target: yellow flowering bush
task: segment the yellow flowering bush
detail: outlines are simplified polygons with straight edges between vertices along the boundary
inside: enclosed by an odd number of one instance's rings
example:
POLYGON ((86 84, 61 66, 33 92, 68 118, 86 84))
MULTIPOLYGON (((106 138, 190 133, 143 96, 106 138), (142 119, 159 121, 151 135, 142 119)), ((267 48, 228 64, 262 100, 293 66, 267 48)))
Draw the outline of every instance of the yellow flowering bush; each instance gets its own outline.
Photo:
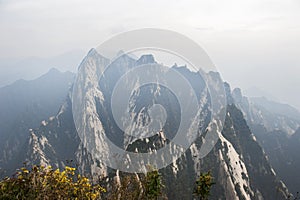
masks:
POLYGON ((99 185, 94 185, 90 183, 89 179, 83 176, 75 174, 76 169, 71 167, 66 166, 62 172, 58 169, 55 170, 50 167, 46 168, 42 166, 33 166, 31 170, 29 170, 26 168, 22 168, 17 171, 16 175, 12 178, 7 178, 3 179, 0 183, 0 199, 7 199, 11 200, 16 199, 41 199, 45 200, 50 199, 90 199, 88 200, 100 199, 101 194, 106 190, 99 185))

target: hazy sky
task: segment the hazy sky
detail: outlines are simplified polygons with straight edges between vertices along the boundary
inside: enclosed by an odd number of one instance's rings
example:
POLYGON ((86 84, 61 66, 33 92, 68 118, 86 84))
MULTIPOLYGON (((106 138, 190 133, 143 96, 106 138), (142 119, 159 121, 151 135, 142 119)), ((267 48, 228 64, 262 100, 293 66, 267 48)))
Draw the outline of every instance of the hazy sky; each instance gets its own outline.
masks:
POLYGON ((70 51, 81 49, 85 51, 100 44, 104 40, 115 34, 123 31, 146 27, 165 28, 183 33, 198 42, 207 52, 214 62, 224 78, 234 86, 238 86, 245 89, 255 86, 268 92, 282 101, 300 108, 300 0, 294 0, 197 0, 193 1, 189 0, 110 0, 106 1, 96 0, 77 1, 73 0, 0 0, 0 63, 9 60, 35 56, 40 57, 50 57, 70 51))

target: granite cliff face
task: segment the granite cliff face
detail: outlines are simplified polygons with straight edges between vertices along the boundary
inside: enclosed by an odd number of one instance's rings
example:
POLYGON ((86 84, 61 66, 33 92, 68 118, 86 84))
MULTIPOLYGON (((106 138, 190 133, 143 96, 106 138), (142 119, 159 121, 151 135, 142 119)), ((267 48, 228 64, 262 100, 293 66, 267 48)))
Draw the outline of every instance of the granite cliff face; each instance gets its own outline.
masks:
MULTIPOLYGON (((216 130, 219 138, 215 146, 206 157, 200 158, 200 149, 204 141, 205 132, 209 127, 209 121, 211 112, 209 96, 205 92, 205 84, 199 74, 189 71, 186 67, 173 67, 186 78, 196 92, 198 99, 203 102, 201 118, 202 122, 198 132, 202 133, 181 157, 170 165, 160 170, 166 185, 166 192, 169 199, 192 199, 192 192, 196 178, 202 172, 211 171, 216 183, 212 190, 212 199, 286 199, 289 194, 287 189, 279 179, 270 165, 264 152, 249 128, 242 113, 234 103, 231 94, 227 91, 228 106, 223 130, 216 130)), ((99 75, 96 68, 105 66, 109 61, 92 49, 80 65, 79 70, 84 70, 81 74, 81 89, 87 93, 85 101, 89 112, 84 114, 86 122, 93 122, 96 118, 101 119, 96 126, 87 126, 89 133, 96 138, 105 134, 111 141, 129 151, 140 152, 147 152, 159 149, 170 142, 175 135, 171 135, 176 129, 180 118, 176 101, 168 91, 156 84, 140 88, 134 94, 130 105, 135 113, 136 126, 142 126, 149 121, 148 109, 154 100, 165 106, 168 116, 166 123, 162 130, 145 139, 140 139, 126 136, 117 126, 112 116, 110 100, 112 88, 121 75, 129 69, 133 68, 141 63, 155 63, 153 56, 148 55, 136 60, 126 55, 121 56, 114 62, 115 66, 112 71, 107 71, 105 83, 99 84, 99 75)), ((72 164, 76 165, 82 173, 89 174, 93 177, 102 174, 112 177, 118 174, 115 170, 108 168, 96 156, 86 149, 76 130, 72 113, 71 92, 56 116, 45 122, 37 129, 31 130, 26 149, 26 158, 33 163, 61 167, 72 164)), ((110 148, 105 144, 97 143, 99 149, 110 148)), ((211 73, 207 76, 218 76, 218 73, 211 73)))

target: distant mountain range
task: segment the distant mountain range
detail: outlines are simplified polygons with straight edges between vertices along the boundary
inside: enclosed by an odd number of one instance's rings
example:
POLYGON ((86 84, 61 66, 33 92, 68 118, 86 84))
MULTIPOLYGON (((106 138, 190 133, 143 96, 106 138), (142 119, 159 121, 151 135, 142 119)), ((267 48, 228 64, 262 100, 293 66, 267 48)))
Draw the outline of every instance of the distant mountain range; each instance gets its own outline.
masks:
POLYGON ((7 59, 7 61, 3 60, 0 61, 0 87, 2 87, 11 84, 16 81, 20 79, 28 80, 32 80, 37 78, 46 73, 52 68, 54 67, 61 71, 70 71, 76 74, 77 70, 77 67, 80 63, 85 54, 85 52, 81 50, 75 50, 73 51, 67 52, 60 55, 47 58, 37 57, 30 57, 22 59, 7 59))
MULTIPOLYGON (((216 183, 213 187, 211 199, 287 199, 289 195, 289 188, 294 194, 297 190, 292 185, 297 178, 297 166, 300 159, 296 153, 298 148, 300 120, 299 112, 290 106, 272 102, 262 98, 250 98, 244 97, 239 89, 231 90, 229 84, 225 83, 228 106, 223 130, 218 131, 219 139, 212 151, 205 158, 200 159, 200 149, 204 142, 205 131, 189 148, 184 155, 167 167, 160 170, 165 181, 167 195, 169 199, 192 199, 192 192, 197 175, 201 172, 211 171, 216 183), (290 147, 275 155, 271 150, 275 147, 281 147, 286 144, 290 147), (282 170, 289 164, 294 170, 287 173, 282 170), (295 173, 293 177, 289 177, 290 173, 295 173)), ((62 73, 52 70, 35 81, 19 81, 0 90, 0 102, 1 110, 6 110, 0 117, 0 127, 6 131, 0 133, 2 144, 5 148, 1 149, 0 166, 3 170, 14 169, 22 164, 26 160, 31 163, 61 167, 68 165, 71 159, 82 173, 91 175, 95 177, 100 174, 104 174, 112 178, 118 176, 118 172, 106 166, 86 149, 76 130, 72 113, 72 93, 70 87, 73 82, 74 74, 70 73, 62 73), (29 98, 29 102, 22 100, 24 95, 29 98), (10 106, 13 101, 18 102, 10 106), (16 128, 20 131, 11 131, 16 128), (11 96, 4 101, 7 96, 11 96)), ((141 88, 133 96, 134 100, 131 105, 136 115, 135 122, 141 126, 138 122, 143 120, 147 121, 147 111, 152 101, 159 99, 160 103, 166 106, 167 112, 171 113, 163 130, 146 139, 134 139, 126 136, 123 132, 119 130, 113 119, 111 112, 110 101, 112 88, 123 74, 129 69, 134 69, 137 65, 155 63, 154 57, 149 55, 136 59, 126 55, 121 56, 115 61, 113 70, 108 72, 105 84, 99 87, 99 75, 94 70, 103 67, 110 61, 92 49, 84 59, 78 68, 83 71, 81 88, 87 93, 87 101, 92 103, 89 112, 84 114, 92 119, 96 117, 100 119, 101 127, 86 126, 95 139, 100 134, 106 134, 111 140, 129 151, 145 152, 163 147, 171 140, 179 118, 177 104, 167 91, 157 85, 141 88), (96 86, 97 90, 90 86, 96 86)), ((175 66, 171 68, 186 78, 204 103, 203 124, 199 127, 199 131, 207 129, 211 110, 208 96, 204 94, 205 89, 202 77, 184 67, 175 66)), ((208 73, 207 77, 219 76, 219 73, 208 73)), ((105 144, 97 144, 100 149, 105 148, 105 144)), ((3 171, 3 174, 13 173, 10 171, 3 171)))
POLYGON ((64 101, 75 78, 75 74, 68 72, 63 73, 53 68, 49 72, 38 78, 31 81, 19 80, 12 84, 11 85, 0 88, 0 136, 1 137, 0 144, 1 147, 0 152, 0 173, 11 173, 16 169, 13 167, 16 163, 20 164, 21 160, 25 158, 18 157, 20 152, 24 150, 25 141, 29 136, 29 128, 37 127, 41 124, 42 120, 47 120, 52 116, 56 115, 58 109, 64 101))
POLYGON ((296 109, 286 104, 283 104, 271 101, 263 97, 250 98, 243 96, 240 89, 234 89, 233 92, 234 103, 243 113, 251 130, 256 137, 258 141, 264 149, 272 166, 275 170, 277 174, 287 185, 291 192, 295 194, 300 191, 300 176, 297 175, 299 170, 300 162, 299 150, 300 148, 300 112, 296 109))

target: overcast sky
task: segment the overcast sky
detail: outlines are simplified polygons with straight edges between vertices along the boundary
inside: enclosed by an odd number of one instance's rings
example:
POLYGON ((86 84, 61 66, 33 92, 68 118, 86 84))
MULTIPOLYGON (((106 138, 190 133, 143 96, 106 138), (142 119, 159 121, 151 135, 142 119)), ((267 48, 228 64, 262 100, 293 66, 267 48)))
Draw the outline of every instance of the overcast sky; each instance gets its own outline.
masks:
POLYGON ((80 49, 86 51, 97 46, 103 41, 114 34, 133 29, 149 27, 170 29, 185 34, 200 44, 210 56, 225 80, 236 86, 246 89, 254 86, 266 91, 284 102, 300 108, 300 0, 294 0, 197 0, 193 1, 189 0, 109 0, 105 1, 97 0, 78 1, 74 0, 0 0, 0 63, 9 60, 30 57, 52 57, 66 52, 80 49))

